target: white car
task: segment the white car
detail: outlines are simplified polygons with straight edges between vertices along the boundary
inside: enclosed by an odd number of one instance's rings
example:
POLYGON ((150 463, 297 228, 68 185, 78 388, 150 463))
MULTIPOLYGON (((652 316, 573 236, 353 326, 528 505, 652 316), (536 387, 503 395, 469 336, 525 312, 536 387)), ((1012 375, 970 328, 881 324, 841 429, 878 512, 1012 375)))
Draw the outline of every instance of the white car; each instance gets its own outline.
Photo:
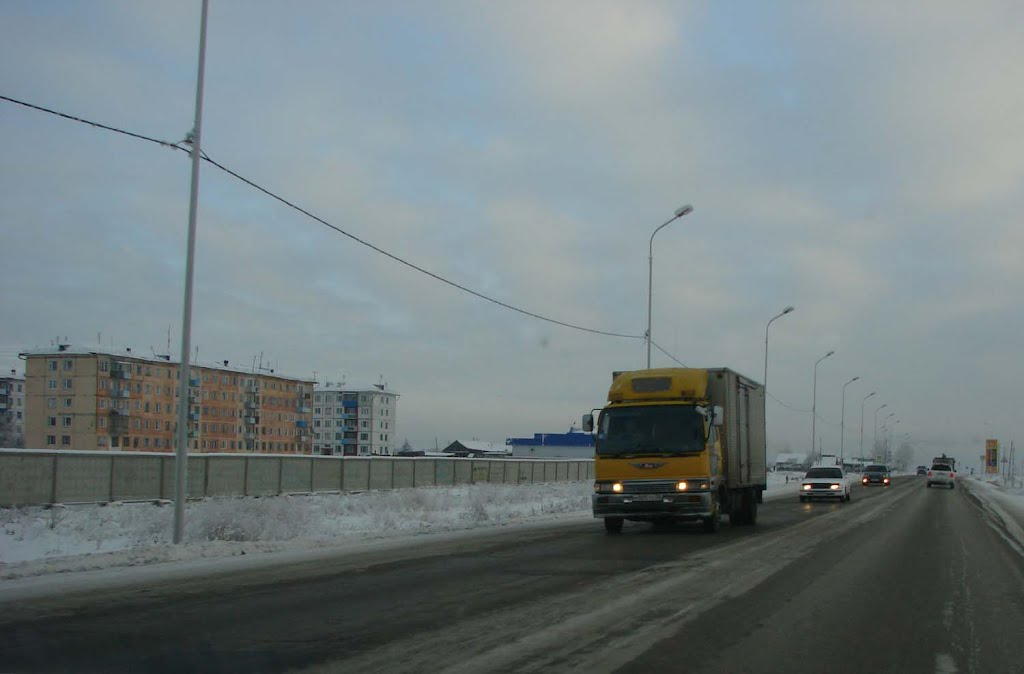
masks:
POLYGON ((799 501, 804 502, 818 498, 826 498, 837 499, 841 501, 851 501, 851 489, 850 482, 841 467, 814 467, 809 470, 802 481, 799 496, 799 501))
POLYGON ((933 484, 947 486, 951 489, 955 488, 955 472, 950 464, 945 464, 935 463, 927 473, 927 487, 931 488, 933 484))

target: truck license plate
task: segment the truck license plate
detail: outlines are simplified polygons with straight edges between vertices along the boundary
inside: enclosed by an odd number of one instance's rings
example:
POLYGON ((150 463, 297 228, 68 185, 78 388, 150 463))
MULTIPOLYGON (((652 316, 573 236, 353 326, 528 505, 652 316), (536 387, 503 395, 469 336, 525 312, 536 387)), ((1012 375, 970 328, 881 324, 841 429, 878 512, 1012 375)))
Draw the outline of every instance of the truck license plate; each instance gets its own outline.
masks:
POLYGON ((632 500, 637 501, 661 501, 663 498, 663 496, 659 494, 640 494, 631 496, 632 500))

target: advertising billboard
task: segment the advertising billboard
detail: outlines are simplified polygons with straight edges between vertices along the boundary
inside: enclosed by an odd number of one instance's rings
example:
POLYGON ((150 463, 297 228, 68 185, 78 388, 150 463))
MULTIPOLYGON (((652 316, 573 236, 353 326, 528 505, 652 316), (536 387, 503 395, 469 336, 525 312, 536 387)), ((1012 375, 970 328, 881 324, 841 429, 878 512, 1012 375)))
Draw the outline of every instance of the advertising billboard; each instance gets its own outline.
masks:
POLYGON ((994 439, 987 439, 985 445, 985 474, 998 474, 998 440, 994 439))

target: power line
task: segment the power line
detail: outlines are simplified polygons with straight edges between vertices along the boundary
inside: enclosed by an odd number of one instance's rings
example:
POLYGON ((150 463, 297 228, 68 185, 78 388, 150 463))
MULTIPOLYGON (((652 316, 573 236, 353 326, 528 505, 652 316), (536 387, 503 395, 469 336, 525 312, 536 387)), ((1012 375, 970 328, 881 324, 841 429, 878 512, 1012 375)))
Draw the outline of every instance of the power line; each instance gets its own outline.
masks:
MULTIPOLYGON (((452 287, 501 307, 539 320, 575 330, 611 337, 630 339, 643 339, 643 336, 613 332, 586 327, 551 318, 513 305, 489 296, 448 279, 393 254, 331 223, 212 159, 205 153, 201 153, 202 159, 227 174, 328 228, 390 259, 452 287)), ((91 126, 188 153, 190 150, 178 144, 146 136, 57 111, 6 96, 0 95, 0 99, 32 109, 91 126)))
POLYGON ((777 398, 769 392, 766 392, 766 395, 778 404, 792 411, 800 413, 808 414, 812 413, 810 409, 801 409, 791 406, 777 398))
POLYGON ((651 344, 657 349, 672 360, 678 364, 683 367, 688 367, 686 364, 679 360, 656 343, 651 340, 651 344))

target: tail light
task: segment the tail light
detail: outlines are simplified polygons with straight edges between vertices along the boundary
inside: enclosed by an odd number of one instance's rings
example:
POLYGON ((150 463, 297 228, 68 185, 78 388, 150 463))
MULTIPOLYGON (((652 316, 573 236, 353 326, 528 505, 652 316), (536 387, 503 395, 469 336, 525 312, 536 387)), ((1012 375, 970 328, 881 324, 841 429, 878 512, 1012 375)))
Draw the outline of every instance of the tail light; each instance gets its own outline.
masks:
POLYGON ((927 474, 928 477, 932 477, 933 475, 933 473, 930 469, 927 474))
POLYGON ((950 478, 954 478, 955 476, 953 472, 952 471, 949 475, 950 478))

